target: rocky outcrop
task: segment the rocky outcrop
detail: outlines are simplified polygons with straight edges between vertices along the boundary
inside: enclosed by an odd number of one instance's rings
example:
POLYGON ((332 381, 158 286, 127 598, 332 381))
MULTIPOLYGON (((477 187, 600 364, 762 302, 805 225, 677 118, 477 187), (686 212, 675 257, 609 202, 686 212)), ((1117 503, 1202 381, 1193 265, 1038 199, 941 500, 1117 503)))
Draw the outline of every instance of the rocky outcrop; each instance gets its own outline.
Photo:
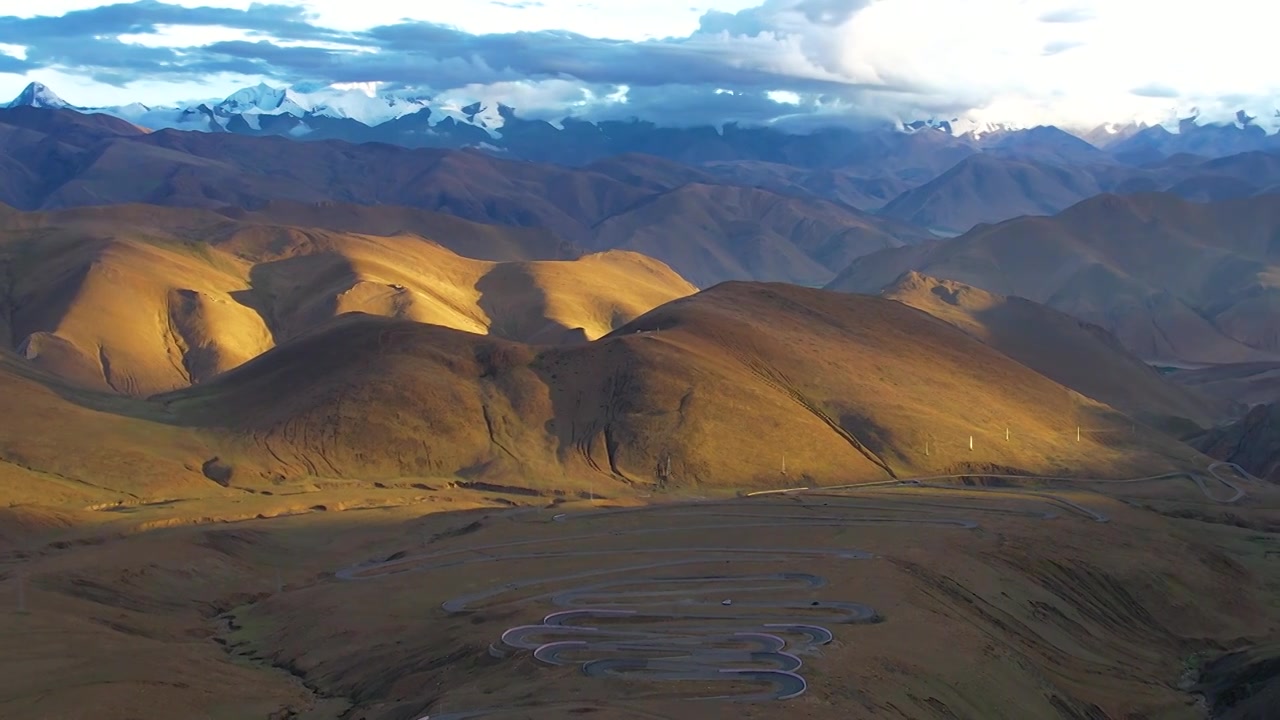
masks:
POLYGON ((1217 459, 1236 463, 1258 477, 1275 482, 1280 482, 1280 404, 1256 405, 1240 420, 1229 425, 1210 430, 1196 439, 1195 443, 1200 450, 1217 459))

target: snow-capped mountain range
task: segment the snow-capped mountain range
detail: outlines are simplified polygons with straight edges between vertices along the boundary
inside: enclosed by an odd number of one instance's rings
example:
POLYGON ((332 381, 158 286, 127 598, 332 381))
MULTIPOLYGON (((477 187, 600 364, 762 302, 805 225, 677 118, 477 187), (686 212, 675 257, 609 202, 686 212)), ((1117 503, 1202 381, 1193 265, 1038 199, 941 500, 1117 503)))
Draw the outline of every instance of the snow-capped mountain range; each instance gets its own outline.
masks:
MULTIPOLYGON (((335 139, 356 142, 384 142, 412 147, 471 147, 525 158, 573 163, 622 152, 645 152, 672 156, 663 150, 679 135, 683 144, 716 136, 728 139, 729 128, 665 128, 649 122, 587 122, 568 118, 558 123, 520 118, 516 110, 499 102, 481 100, 466 104, 405 93, 378 92, 374 84, 277 87, 261 84, 240 90, 223 99, 198 101, 168 106, 148 106, 140 103, 94 108, 72 106, 43 84, 31 83, 7 107, 30 107, 107 114, 151 130, 172 129, 252 135, 272 135, 311 140, 335 139)), ((1270 133, 1254 118, 1241 111, 1232 123, 1200 123, 1195 116, 1162 125, 1106 124, 1087 132, 1070 133, 1075 139, 1132 161, 1149 162, 1181 152, 1217 156, 1253 150, 1280 150, 1280 134, 1270 133)), ((911 121, 898 125, 897 136, 935 135, 976 148, 1021 146, 1031 133, 1060 146, 1071 141, 1063 131, 1047 134, 1039 129, 953 118, 911 121)), ((745 129, 736 133, 744 142, 760 142, 745 129)), ((766 132, 790 137, 784 130, 773 129, 766 132)), ((723 159, 710 150, 707 159, 723 159)))
MULTIPOLYGON (((28 106, 44 108, 57 108, 108 114, 150 129, 229 130, 234 118, 243 118, 252 129, 260 129, 263 116, 290 116, 297 119, 320 118, 331 120, 351 120, 372 128, 429 109, 432 127, 447 119, 486 129, 495 137, 504 120, 499 113, 479 104, 463 107, 446 102, 429 104, 428 98, 376 92, 369 85, 277 88, 262 84, 242 89, 221 100, 206 100, 168 106, 149 106, 139 103, 106 107, 81 107, 65 102, 51 89, 41 83, 32 83, 6 107, 28 106)), ((305 135, 306 129, 296 129, 293 134, 305 135)))

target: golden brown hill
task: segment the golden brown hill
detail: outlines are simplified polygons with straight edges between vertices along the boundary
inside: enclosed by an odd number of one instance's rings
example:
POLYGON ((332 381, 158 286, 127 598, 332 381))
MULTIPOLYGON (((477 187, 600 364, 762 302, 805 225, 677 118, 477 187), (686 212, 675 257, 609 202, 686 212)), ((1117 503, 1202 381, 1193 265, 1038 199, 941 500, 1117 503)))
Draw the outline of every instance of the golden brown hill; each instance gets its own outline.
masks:
POLYGON ((856 292, 877 292, 909 270, 964 283, 1003 295, 1024 297, 1100 326, 1116 335, 1126 347, 1145 360, 1181 363, 1219 363, 1275 360, 1280 347, 1280 319, 1276 315, 1280 294, 1280 247, 1274 239, 1280 227, 1280 196, 1273 195, 1209 204, 1190 203, 1167 193, 1124 196, 1104 195, 1089 199, 1054 217, 1029 217, 977 228, 959 237, 922 246, 886 250, 854 261, 828 288, 856 292))
POLYGON ((1229 414, 1230 402, 1213 399, 1169 381, 1150 366, 1131 354, 1108 331, 1023 298, 999 296, 955 281, 939 280, 911 271, 883 291, 881 295, 916 308, 948 322, 1012 358, 1067 387, 1158 427, 1183 430, 1189 422, 1203 427, 1229 414))
POLYGON ((382 478, 451 475, 557 487, 607 479, 631 485, 753 487, 884 479, 979 466, 1077 474, 1148 473, 1192 460, 1191 450, 1047 379, 943 321, 894 301, 779 285, 728 283, 658 308, 591 344, 540 349, 434 326, 352 314, 308 333, 208 383, 160 398, 187 425, 217 429, 241 440, 223 456, 238 458, 245 478, 264 473, 382 478))
MULTIPOLYGON (((694 292, 694 288, 660 262, 620 250, 567 261, 494 262, 465 258, 417 235, 380 236, 255 222, 256 214, 235 220, 210 212, 135 206, 120 206, 38 214, 10 213, 0 219, 0 323, 4 343, 36 365, 82 387, 143 396, 205 381, 336 315, 355 311, 402 318, 533 342, 594 339, 661 303, 694 292)), ((470 236, 483 254, 516 256, 563 250, 543 234, 489 227, 415 211, 398 213, 412 229, 444 228, 455 246, 467 246, 470 236)), ((364 227, 364 213, 326 208, 352 226, 364 227)))
POLYGON ((197 431, 175 426, 159 407, 139 400, 84 391, 34 367, 8 351, 0 350, 0 397, 4 398, 6 412, 0 414, 0 493, 6 506, 84 507, 100 503, 133 502, 226 493, 202 474, 201 465, 215 454, 197 431))

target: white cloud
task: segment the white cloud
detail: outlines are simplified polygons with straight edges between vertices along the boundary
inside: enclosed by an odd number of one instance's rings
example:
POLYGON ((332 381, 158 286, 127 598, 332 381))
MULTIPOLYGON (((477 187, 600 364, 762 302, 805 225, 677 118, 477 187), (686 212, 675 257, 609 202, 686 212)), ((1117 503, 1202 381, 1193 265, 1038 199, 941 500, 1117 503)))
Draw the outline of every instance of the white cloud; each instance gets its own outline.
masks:
POLYGON ((794 105, 800 105, 802 101, 801 95, 792 91, 778 90, 776 91, 770 91, 766 93, 766 97, 774 102, 781 104, 794 105))
POLYGON ((122 34, 116 37, 120 42, 143 45, 149 47, 179 47, 203 45, 218 42, 244 40, 253 40, 252 34, 245 30, 214 26, 195 26, 157 25, 155 33, 122 34))
MULTIPOLYGON (((683 0, 543 0, 534 2, 475 0, 440 0, 410 4, 402 0, 164 0, 169 4, 191 7, 213 7, 246 10, 257 2, 305 7, 314 14, 317 24, 351 30, 396 23, 406 19, 431 21, 454 26, 471 33, 488 33, 554 29, 567 30, 590 36, 632 40, 687 35, 697 28, 699 16, 708 8, 732 12, 757 5, 759 0, 709 0, 702 3, 683 0)), ((25 17, 60 14, 130 0, 40 0, 21 7, 5 8, 0 13, 25 17)))
MULTIPOLYGON (((1253 104, 1258 113, 1278 106, 1280 84, 1275 81, 1270 36, 1280 17, 1280 6, 1248 0, 1216 0, 1210 10, 1199 4, 1144 0, 1093 0, 1069 4, 1037 0, 881 0, 863 11, 846 26, 842 48, 846 74, 852 78, 893 80, 923 84, 927 97, 983 120, 1084 125, 1134 118, 1157 122, 1197 106, 1212 119, 1227 119, 1239 108, 1225 106, 1219 99, 1232 94, 1253 104), (1177 97, 1152 97, 1156 93, 1134 94, 1133 89, 1158 87, 1175 91, 1177 97), (1047 22, 1043 19, 1069 17, 1073 22, 1047 22), (1056 46, 1061 52, 1044 52, 1056 46)), ((903 110, 910 113, 913 100, 906 99, 903 110)))
MULTIPOLYGON (((407 18, 449 24, 475 34, 561 29, 589 36, 634 40, 678 36, 672 52, 690 63, 714 63, 756 78, 740 87, 725 84, 724 73, 716 74, 715 87, 758 93, 762 84, 774 91, 768 96, 792 122, 797 114, 816 113, 821 120, 855 114, 898 120, 962 117, 980 122, 1051 123, 1074 127, 1129 120, 1160 122, 1199 109, 1202 119, 1227 120, 1240 108, 1272 123, 1280 103, 1280 77, 1273 72, 1272 29, 1280 25, 1280 4, 1252 0, 1214 0, 1212 5, 1152 0, 717 0, 695 10, 688 0, 542 0, 541 4, 476 0, 405 5, 398 0, 276 0, 308 8, 318 25, 354 31, 407 18), (698 31, 707 10, 718 10, 698 31)), ((607 58, 592 65, 594 85, 563 77, 451 88, 448 92, 460 101, 470 91, 543 116, 555 115, 558 102, 573 113, 611 104, 607 58)), ((259 79, 226 76, 199 86, 143 82, 130 85, 130 98, 150 102, 220 94, 259 79)), ((154 46, 202 44, 216 40, 248 39, 243 31, 220 28, 167 27, 158 35, 129 35, 122 39, 154 46)), ((54 87, 70 101, 91 104, 122 92, 81 80, 65 82, 59 77, 54 87)), ((46 15, 103 4, 93 0, 42 0, 21 13, 46 15)), ((169 0, 183 6, 251 8, 251 0, 169 0)), ((17 91, 27 78, 0 75, 0 89, 17 91)), ((328 43, 292 41, 277 46, 339 47, 328 43)), ((478 77, 485 59, 453 58, 450 62, 474 62, 478 77)), ((687 82, 673 69, 672 86, 687 82)), ((682 102, 690 102, 692 90, 682 88, 682 102)), ((19 58, 17 46, 0 51, 19 58)), ((529 53, 537 54, 536 40, 529 40, 529 53)), ((557 51, 568 54, 572 45, 560 44, 557 51)), ((56 71, 45 69, 30 76, 48 76, 56 71)))

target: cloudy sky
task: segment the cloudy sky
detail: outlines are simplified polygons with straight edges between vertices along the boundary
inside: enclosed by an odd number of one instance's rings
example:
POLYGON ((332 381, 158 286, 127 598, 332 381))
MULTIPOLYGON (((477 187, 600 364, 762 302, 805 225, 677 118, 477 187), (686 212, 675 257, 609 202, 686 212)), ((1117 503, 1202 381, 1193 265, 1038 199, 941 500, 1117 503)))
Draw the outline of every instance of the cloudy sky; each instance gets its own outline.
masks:
POLYGON ((1106 121, 1164 121, 1196 110, 1207 119, 1227 118, 1242 108, 1274 127, 1280 105, 1280 74, 1273 71, 1272 29, 1280 25, 1280 4, 1256 0, 932 0, 433 0, 417 3, 389 0, 150 0, 114 4, 84 0, 5 1, 0 17, 0 99, 16 95, 30 80, 42 81, 74 105, 101 106, 137 101, 152 104, 221 97, 250 84, 378 83, 381 90, 506 102, 530 117, 642 117, 672 123, 785 122, 797 125, 930 118, 1090 127, 1106 121))

